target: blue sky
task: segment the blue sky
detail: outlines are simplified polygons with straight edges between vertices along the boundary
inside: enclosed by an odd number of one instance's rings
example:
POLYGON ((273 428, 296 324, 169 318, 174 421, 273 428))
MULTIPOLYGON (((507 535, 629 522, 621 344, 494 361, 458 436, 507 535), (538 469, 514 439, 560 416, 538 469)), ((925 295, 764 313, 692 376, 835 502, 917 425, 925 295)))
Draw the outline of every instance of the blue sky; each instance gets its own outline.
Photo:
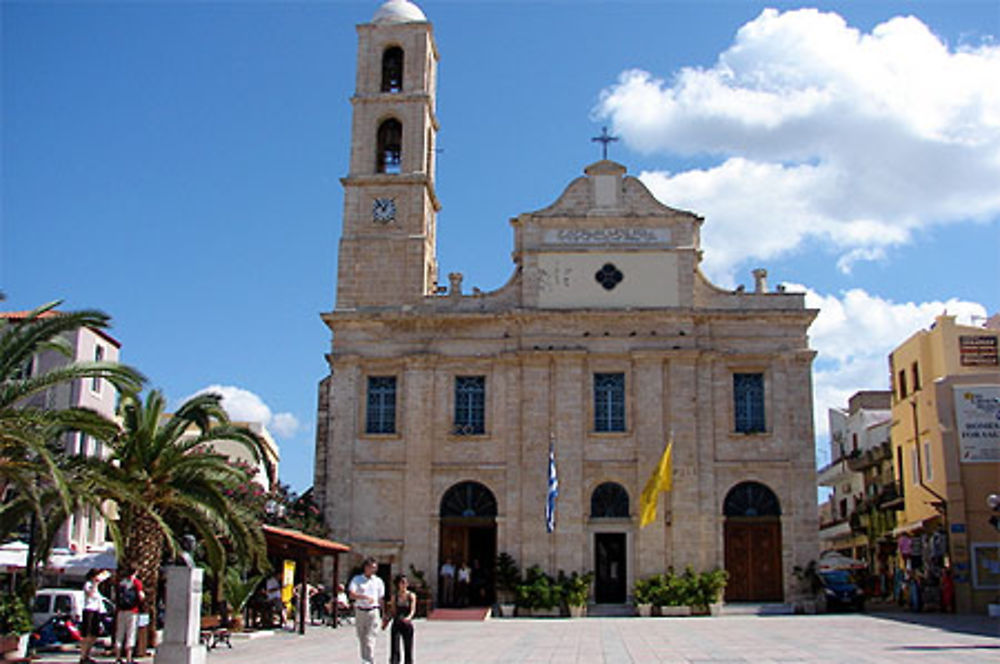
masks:
MULTIPOLYGON (((623 139, 609 153, 647 183, 665 204, 702 213, 706 272, 718 285, 752 284, 751 268, 767 267, 771 281, 808 289, 810 304, 823 310, 811 333, 818 352, 815 381, 819 462, 825 461, 826 407, 843 405, 854 390, 886 388, 886 352, 945 309, 965 320, 1000 310, 1000 53, 1000 9, 996 2, 825 2, 808 5, 741 1, 427 2, 418 3, 433 23, 439 50, 439 246, 440 274, 463 271, 467 288, 497 289, 510 277, 511 216, 548 205, 601 152, 590 140, 606 124, 623 139)), ((333 307, 342 193, 339 178, 346 175, 358 23, 369 21, 379 2, 7 2, 2 11, 2 225, 0 229, 0 285, 12 310, 63 298, 66 308, 100 307, 112 315, 125 360, 139 367, 174 402, 210 386, 223 386, 233 413, 268 421, 282 449, 281 478, 300 491, 311 485, 317 383, 324 375, 329 336, 318 314, 333 307)))

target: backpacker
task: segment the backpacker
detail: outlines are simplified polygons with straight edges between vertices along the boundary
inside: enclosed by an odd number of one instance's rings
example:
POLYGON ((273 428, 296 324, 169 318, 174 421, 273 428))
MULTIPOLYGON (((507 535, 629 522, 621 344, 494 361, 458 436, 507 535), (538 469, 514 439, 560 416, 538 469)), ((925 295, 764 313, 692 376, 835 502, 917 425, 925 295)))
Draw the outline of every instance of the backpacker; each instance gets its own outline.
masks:
POLYGON ((137 608, 139 603, 139 593, 134 583, 131 579, 127 579, 119 584, 117 598, 117 608, 123 610, 129 610, 137 608))

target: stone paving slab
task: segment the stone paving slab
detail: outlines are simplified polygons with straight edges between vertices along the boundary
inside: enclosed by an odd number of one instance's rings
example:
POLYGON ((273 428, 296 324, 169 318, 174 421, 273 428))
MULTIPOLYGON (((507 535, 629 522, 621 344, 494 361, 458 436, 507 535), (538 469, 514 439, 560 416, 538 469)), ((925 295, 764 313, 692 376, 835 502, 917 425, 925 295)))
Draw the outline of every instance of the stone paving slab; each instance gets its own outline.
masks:
MULTIPOLYGON (((891 662, 957 664, 972 662, 1000 662, 1000 621, 982 616, 958 616, 935 614, 841 614, 814 616, 732 616, 690 618, 495 619, 483 623, 416 620, 415 660, 423 664, 523 664, 728 663, 787 663, 802 662, 868 664, 891 662)), ((311 626, 303 636, 283 631, 266 638, 234 641, 232 650, 224 646, 208 653, 208 664, 333 664, 359 662, 358 649, 353 626, 336 629, 311 626)), ((378 641, 376 662, 388 662, 388 632, 382 632, 378 641)), ((42 656, 38 664, 51 664, 76 661, 72 654, 42 656)), ((111 664, 112 660, 98 656, 98 662, 111 664)))

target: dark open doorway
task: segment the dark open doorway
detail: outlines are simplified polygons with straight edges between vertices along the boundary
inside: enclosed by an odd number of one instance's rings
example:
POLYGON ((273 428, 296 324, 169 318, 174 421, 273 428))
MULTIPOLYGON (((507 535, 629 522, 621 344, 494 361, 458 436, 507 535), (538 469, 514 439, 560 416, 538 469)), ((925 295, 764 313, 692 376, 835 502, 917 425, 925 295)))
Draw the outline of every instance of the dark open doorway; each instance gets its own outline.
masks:
POLYGON ((627 587, 626 578, 626 533, 595 533, 594 537, 595 565, 595 579, 594 594, 596 603, 625 603, 627 587))
POLYGON ((494 572, 496 553, 496 501, 489 489, 478 482, 464 482, 455 485, 446 492, 441 503, 438 573, 447 561, 455 571, 455 579, 449 582, 439 576, 438 606, 490 606, 495 601, 494 572), (459 583, 460 567, 464 562, 469 568, 469 583, 459 583))

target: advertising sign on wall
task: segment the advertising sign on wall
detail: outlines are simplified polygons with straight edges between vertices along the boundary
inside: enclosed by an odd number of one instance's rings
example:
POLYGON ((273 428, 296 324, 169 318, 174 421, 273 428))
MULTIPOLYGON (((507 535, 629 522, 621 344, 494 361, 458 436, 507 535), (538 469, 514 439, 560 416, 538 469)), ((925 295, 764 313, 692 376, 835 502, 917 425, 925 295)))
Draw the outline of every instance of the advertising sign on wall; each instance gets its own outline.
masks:
POLYGON ((984 543, 975 543, 973 547, 973 586, 978 589, 1000 589, 1000 544, 984 543))
POLYGON ((956 422, 961 463, 979 463, 1000 462, 1000 386, 996 385, 979 386, 975 385, 959 385, 954 388, 956 422))
POLYGON ((959 337, 960 362, 962 366, 979 366, 994 367, 1000 365, 1000 356, 998 356, 998 337, 990 335, 964 335, 959 337))

